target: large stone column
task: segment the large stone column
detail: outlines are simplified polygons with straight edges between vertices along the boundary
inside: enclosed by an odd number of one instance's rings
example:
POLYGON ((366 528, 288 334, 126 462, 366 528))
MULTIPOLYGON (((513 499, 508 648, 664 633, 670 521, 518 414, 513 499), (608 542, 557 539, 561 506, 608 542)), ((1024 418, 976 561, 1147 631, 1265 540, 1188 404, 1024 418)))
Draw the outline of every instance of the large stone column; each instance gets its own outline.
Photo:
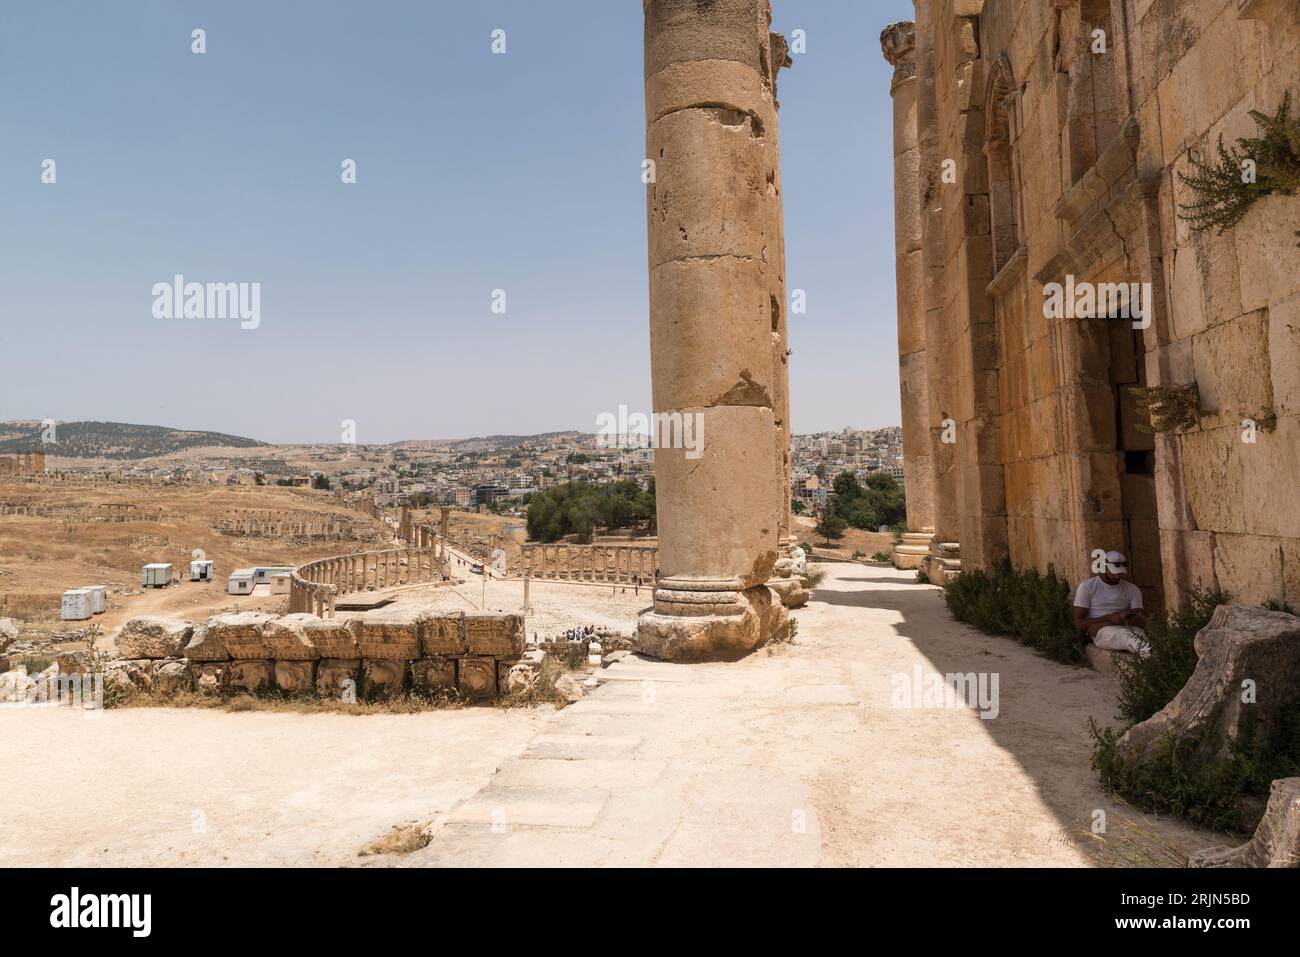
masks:
POLYGON ((786 271, 777 92, 777 78, 781 69, 793 65, 785 38, 772 32, 769 36, 769 51, 772 74, 770 84, 772 108, 765 133, 768 148, 767 195, 768 252, 771 259, 769 274, 770 309, 776 436, 775 464, 779 492, 778 513, 778 557, 769 585, 779 596, 785 608, 798 608, 806 604, 810 596, 801 579, 794 574, 795 560, 790 556, 797 543, 793 533, 791 513, 791 483, 789 373, 788 302, 786 271))
POLYGON ((917 124, 918 92, 915 23, 906 21, 887 26, 880 37, 884 56, 895 68, 891 86, 893 115, 895 236, 900 390, 907 525, 902 541, 894 550, 894 564, 900 568, 916 568, 927 561, 934 532, 934 493, 926 342, 920 153, 917 124))
POLYGON ((772 256, 768 246, 768 182, 773 117, 768 0, 644 0, 647 156, 655 165, 648 192, 651 346, 653 402, 661 427, 655 459, 661 575, 654 594, 654 609, 641 617, 635 638, 638 651, 670 660, 733 660, 743 656, 788 629, 788 618, 777 596, 766 585, 777 557, 780 515, 776 468, 776 419, 770 296, 772 256), (663 423, 689 423, 703 442, 670 441, 663 423))

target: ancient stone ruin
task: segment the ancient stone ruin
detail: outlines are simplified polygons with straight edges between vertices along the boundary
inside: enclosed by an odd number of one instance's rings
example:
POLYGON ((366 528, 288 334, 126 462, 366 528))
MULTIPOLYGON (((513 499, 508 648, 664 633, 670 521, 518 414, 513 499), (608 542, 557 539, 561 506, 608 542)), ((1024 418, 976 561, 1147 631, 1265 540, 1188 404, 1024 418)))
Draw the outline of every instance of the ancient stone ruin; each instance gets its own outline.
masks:
POLYGON ((706 6, 689 0, 645 0, 645 60, 652 383, 654 411, 669 422, 691 421, 704 437, 704 452, 696 457, 661 435, 655 451, 660 573, 652 610, 641 617, 636 638, 638 651, 671 660, 738 659, 789 628, 782 600, 796 606, 808 597, 786 561, 790 551, 789 416, 784 249, 775 74, 789 62, 784 40, 770 32, 771 12, 767 0, 723 0, 706 6))
POLYGON ((1300 8, 1291 0, 1114 4, 1107 0, 917 0, 915 20, 886 27, 880 42, 893 74, 898 331, 908 528, 896 560, 922 566, 936 584, 963 567, 990 569, 1006 558, 1017 568, 1055 568, 1073 584, 1089 576, 1093 549, 1122 550, 1148 607, 1177 606, 1195 586, 1223 589, 1240 601, 1300 604, 1300 510, 1277 507, 1276 495, 1300 474, 1300 251, 1295 242, 1297 200, 1279 193, 1260 198, 1231 229, 1195 229, 1185 210, 1201 197, 1185 180, 1195 159, 1214 159, 1220 133, 1228 146, 1259 131, 1248 110, 1275 115, 1288 91, 1300 102, 1300 8))
POLYGON ((399 610, 374 612, 346 621, 299 613, 282 616, 250 612, 213 616, 202 624, 157 617, 139 617, 125 623, 115 642, 122 659, 108 664, 105 684, 131 690, 167 693, 193 688, 205 692, 278 690, 294 693, 314 690, 333 696, 353 692, 360 698, 387 698, 412 689, 425 692, 454 689, 471 701, 491 700, 506 689, 508 674, 525 656, 525 635, 522 616, 509 614, 448 612, 428 613, 399 610))

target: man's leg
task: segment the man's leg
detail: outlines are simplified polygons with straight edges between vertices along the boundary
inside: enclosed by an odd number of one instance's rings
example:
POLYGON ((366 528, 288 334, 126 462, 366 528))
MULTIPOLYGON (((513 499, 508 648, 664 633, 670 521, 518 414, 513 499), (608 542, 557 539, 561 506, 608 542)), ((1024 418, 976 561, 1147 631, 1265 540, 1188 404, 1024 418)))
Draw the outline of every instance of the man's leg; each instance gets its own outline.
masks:
POLYGON ((1108 626, 1100 629, 1093 640, 1096 646, 1105 650, 1129 652, 1145 657, 1151 651, 1142 631, 1126 626, 1108 626))

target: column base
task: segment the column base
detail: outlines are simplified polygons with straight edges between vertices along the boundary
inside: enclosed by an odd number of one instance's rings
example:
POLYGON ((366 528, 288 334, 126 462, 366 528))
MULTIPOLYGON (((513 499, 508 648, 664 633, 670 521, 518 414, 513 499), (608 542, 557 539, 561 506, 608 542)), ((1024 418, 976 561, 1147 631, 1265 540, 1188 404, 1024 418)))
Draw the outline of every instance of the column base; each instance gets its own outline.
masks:
POLYGON ((930 553, 923 566, 927 577, 931 584, 944 585, 961 572, 960 544, 955 542, 932 542, 930 553))
MULTIPOLYGON (((789 609, 800 608, 807 604, 810 594, 800 578, 794 574, 795 561, 788 557, 778 558, 775 564, 772 578, 765 584, 778 595, 783 606, 789 609)), ((782 547, 781 553, 788 556, 793 546, 782 547)))
POLYGON ((681 587, 679 582, 675 588, 656 587, 653 610, 641 616, 633 640, 633 651, 663 660, 682 662, 737 661, 771 641, 780 640, 788 634, 789 623, 788 614, 777 594, 765 585, 742 590, 707 591, 681 587))
POLYGON ((912 569, 919 568, 925 564, 930 554, 932 541, 935 535, 931 532, 905 532, 900 543, 894 546, 892 557, 895 567, 899 569, 912 569))

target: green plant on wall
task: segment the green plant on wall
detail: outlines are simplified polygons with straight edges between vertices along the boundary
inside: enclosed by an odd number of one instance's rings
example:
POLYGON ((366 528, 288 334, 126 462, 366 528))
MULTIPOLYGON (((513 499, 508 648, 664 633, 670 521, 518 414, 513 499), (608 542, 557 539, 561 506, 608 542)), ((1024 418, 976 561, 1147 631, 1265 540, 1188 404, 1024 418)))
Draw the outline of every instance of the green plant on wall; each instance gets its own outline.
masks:
POLYGON ((1173 387, 1156 386, 1148 387, 1131 387, 1129 392, 1137 398, 1137 413, 1144 420, 1137 425, 1138 430, 1147 433, 1168 433, 1192 428, 1198 424, 1200 411, 1199 396, 1196 384, 1173 387))
POLYGON ((1182 182, 1199 195, 1195 202, 1180 205, 1182 217, 1196 230, 1215 228, 1221 233, 1237 224, 1255 202, 1271 194, 1293 196, 1300 190, 1300 120, 1291 117, 1291 96, 1288 90, 1276 113, 1271 116, 1256 110, 1249 111, 1260 132, 1260 136, 1239 138, 1235 148, 1226 147, 1220 134, 1215 159, 1192 159, 1193 174, 1179 174, 1182 182))

